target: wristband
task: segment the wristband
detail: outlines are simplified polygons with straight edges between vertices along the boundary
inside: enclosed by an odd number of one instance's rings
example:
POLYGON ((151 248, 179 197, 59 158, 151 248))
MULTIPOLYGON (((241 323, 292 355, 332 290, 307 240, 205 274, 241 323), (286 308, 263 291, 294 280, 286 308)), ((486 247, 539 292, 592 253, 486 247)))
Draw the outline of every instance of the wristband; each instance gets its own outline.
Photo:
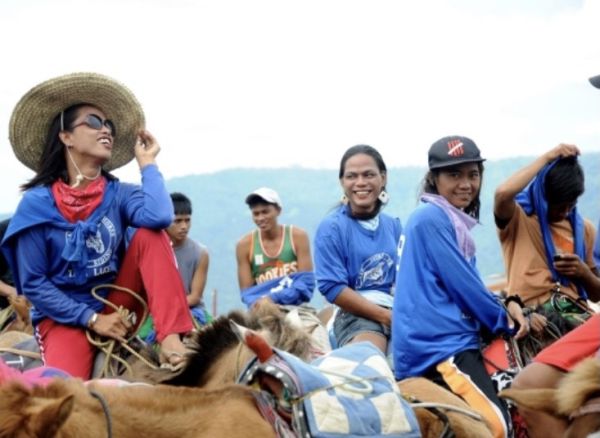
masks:
POLYGON ((509 306, 507 305, 512 301, 516 302, 521 308, 524 308, 525 306, 522 300, 519 295, 511 295, 507 297, 504 302, 505 306, 509 306))
POLYGON ((97 312, 96 314, 95 311, 89 320, 88 320, 87 324, 87 328, 89 329, 93 329, 94 324, 97 322, 99 316, 97 312))

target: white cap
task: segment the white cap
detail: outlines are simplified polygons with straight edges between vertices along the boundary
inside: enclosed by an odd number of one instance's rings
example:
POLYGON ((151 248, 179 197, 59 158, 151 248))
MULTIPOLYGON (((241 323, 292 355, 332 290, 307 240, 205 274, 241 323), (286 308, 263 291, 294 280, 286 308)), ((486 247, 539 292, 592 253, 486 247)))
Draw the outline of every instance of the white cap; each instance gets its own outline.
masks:
POLYGON ((279 196, 276 191, 270 188, 262 187, 255 190, 247 196, 245 202, 249 205, 252 203, 256 202, 256 198, 261 198, 259 199, 268 202, 266 203, 274 204, 280 208, 282 208, 281 200, 279 196))

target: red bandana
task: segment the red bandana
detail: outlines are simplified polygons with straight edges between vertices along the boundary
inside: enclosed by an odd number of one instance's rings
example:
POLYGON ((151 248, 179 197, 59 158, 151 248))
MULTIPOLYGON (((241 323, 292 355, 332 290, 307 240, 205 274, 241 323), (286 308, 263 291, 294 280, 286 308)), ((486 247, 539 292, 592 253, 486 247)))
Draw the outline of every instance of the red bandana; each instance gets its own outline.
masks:
POLYGON ((71 187, 59 179, 53 183, 51 189, 58 208, 61 213, 69 222, 74 223, 80 220, 85 220, 100 204, 102 200, 106 184, 106 178, 102 177, 90 183, 84 190, 71 187))

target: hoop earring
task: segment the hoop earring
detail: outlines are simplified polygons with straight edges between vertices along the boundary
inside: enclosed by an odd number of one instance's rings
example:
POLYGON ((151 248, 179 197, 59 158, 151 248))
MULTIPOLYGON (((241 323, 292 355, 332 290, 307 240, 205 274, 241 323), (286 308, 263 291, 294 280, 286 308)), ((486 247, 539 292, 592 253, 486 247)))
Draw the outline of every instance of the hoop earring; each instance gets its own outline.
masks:
POLYGON ((340 201, 343 205, 347 205, 349 201, 348 197, 344 194, 343 194, 340 200, 340 201))
POLYGON ((383 205, 385 205, 389 202, 390 198, 388 194, 385 190, 382 190, 378 196, 378 198, 383 205))

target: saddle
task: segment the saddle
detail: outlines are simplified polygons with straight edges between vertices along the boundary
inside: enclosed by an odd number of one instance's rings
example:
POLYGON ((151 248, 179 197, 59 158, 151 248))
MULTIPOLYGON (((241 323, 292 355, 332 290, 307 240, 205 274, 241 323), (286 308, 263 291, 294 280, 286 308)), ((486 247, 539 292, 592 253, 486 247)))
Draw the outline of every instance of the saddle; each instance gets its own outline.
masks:
POLYGON ((419 427, 414 413, 400 392, 385 358, 376 347, 367 342, 349 344, 332 351, 309 364, 288 353, 276 349, 264 363, 257 359, 252 360, 241 374, 238 383, 256 386, 263 390, 261 399, 258 403, 265 417, 272 419, 279 436, 336 437, 340 435, 358 437, 420 437, 419 427))

